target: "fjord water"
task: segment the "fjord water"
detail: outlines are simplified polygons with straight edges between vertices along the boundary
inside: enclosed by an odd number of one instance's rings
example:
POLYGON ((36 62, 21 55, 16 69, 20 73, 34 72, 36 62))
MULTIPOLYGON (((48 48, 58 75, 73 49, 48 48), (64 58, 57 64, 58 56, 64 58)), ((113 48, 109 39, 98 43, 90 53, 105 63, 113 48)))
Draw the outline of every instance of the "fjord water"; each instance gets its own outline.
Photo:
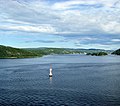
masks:
POLYGON ((114 56, 110 55, 106 56, 96 56, 76 55, 48 55, 50 56, 45 56, 41 58, 18 59, 0 59, 0 106, 8 106, 6 105, 13 106, 120 106, 120 56, 114 56), (53 72, 53 77, 49 79, 49 72, 50 64, 52 64, 53 72))

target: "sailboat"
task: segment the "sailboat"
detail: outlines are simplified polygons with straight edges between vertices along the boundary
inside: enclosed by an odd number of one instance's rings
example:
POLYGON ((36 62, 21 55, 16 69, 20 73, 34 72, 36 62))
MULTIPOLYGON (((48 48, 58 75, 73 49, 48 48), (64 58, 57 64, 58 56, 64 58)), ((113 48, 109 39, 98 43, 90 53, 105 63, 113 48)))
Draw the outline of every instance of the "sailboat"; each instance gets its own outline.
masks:
POLYGON ((50 69, 49 77, 52 77, 52 66, 51 64, 50 69))

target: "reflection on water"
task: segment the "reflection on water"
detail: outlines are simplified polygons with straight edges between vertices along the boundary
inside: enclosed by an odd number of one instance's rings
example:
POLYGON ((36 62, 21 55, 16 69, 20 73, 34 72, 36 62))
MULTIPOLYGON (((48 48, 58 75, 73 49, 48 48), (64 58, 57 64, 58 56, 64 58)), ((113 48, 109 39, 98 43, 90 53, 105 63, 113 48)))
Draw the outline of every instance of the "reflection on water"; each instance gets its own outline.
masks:
POLYGON ((52 77, 49 77, 50 83, 51 85, 52 83, 52 77))

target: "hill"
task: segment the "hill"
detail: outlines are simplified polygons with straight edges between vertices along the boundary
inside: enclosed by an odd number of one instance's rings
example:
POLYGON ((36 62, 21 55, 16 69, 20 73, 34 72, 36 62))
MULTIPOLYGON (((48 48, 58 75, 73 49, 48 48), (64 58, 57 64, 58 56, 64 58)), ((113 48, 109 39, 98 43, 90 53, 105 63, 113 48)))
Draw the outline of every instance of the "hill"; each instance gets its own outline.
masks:
POLYGON ((43 47, 39 48, 25 48, 25 50, 26 50, 37 53, 39 54, 39 53, 47 55, 52 54, 85 54, 92 53, 105 52, 108 54, 110 54, 114 51, 110 50, 98 49, 80 49, 66 48, 50 48, 43 47))
POLYGON ((81 52, 80 51, 67 49, 61 48, 30 48, 20 49, 7 46, 0 45, 0 58, 25 58, 36 57, 40 57, 44 55, 59 54, 80 54, 81 52))
POLYGON ((20 49, 6 46, 0 45, 0 58, 25 58, 36 57, 40 57, 44 55, 60 54, 81 54, 94 55, 98 56, 105 55, 109 54, 111 52, 109 49, 109 51, 101 49, 79 49, 63 48, 44 48, 46 47, 42 48, 28 48, 20 49), (105 52, 107 53, 104 53, 105 52))
POLYGON ((6 46, 0 45, 0 58, 27 58, 31 57, 42 56, 40 53, 39 55, 37 54, 29 51, 23 50, 25 49, 20 49, 6 46))
POLYGON ((112 53, 112 54, 119 55, 120 55, 120 49, 117 50, 112 53))
POLYGON ((96 56, 102 56, 109 55, 105 52, 96 52, 98 53, 94 52, 96 53, 87 53, 87 55, 96 56))
POLYGON ((83 52, 73 49, 59 48, 27 48, 24 50, 30 51, 34 53, 47 55, 56 54, 80 54, 83 52))

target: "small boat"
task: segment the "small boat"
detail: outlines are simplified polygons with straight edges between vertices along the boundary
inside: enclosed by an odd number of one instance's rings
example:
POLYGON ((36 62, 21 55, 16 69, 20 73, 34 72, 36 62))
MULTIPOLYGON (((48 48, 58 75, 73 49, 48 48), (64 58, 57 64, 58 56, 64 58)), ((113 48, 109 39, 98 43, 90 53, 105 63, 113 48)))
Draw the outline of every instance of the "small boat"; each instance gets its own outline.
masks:
POLYGON ((49 77, 52 77, 52 66, 50 66, 50 70, 49 77))

